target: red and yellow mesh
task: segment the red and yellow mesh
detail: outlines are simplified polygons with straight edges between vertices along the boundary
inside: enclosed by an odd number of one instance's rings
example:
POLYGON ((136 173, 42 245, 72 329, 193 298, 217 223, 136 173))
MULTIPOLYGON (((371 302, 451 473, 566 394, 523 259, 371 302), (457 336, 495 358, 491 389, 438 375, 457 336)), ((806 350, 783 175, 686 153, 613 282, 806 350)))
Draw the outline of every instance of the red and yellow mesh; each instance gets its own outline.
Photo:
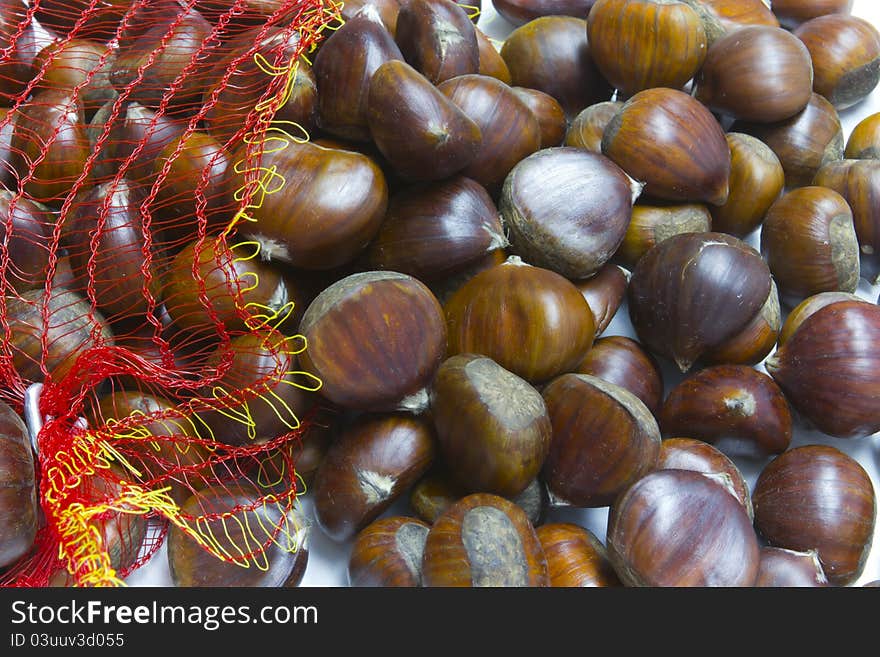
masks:
POLYGON ((295 473, 298 444, 309 421, 320 380, 298 368, 297 356, 307 346, 291 318, 300 309, 282 294, 269 305, 254 297, 260 275, 235 273, 260 259, 260 244, 237 237, 242 222, 259 222, 262 201, 286 183, 278 171, 260 166, 261 153, 308 137, 308 127, 278 116, 316 45, 338 21, 339 6, 328 0, 244 1, 94 0, 0 1, 0 210, 6 213, 0 241, 0 398, 22 412, 25 391, 34 382, 44 383, 39 408, 46 421, 37 438, 39 497, 45 519, 31 553, 0 576, 1 585, 41 586, 66 580, 83 586, 118 585, 159 548, 171 522, 218 558, 246 567, 266 568, 264 554, 271 543, 296 549, 293 507, 304 488, 295 473), (218 509, 216 494, 200 503, 203 492, 244 487, 255 491, 250 503, 218 509), (218 161, 236 172, 240 186, 217 185, 218 161), (215 532, 228 522, 247 529, 235 544, 215 532), (121 75, 113 68, 123 52, 146 48, 121 75), (246 103, 222 103, 231 84, 246 103), (281 517, 272 527, 252 521, 258 517, 281 517), (279 514, 247 513, 271 505, 279 514), (183 271, 178 258, 185 248, 189 258, 183 271), (223 274, 223 294, 217 292, 217 273, 223 274), (184 30, 195 16, 198 30, 184 30))

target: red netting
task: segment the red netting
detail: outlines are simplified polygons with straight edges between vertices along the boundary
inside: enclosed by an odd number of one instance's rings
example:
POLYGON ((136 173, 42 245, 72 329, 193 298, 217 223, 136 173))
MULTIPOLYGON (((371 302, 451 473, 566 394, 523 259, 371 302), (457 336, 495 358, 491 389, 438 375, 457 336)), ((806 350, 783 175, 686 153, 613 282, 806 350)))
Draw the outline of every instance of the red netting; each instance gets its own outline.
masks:
POLYGON ((308 56, 339 13, 330 0, 237 0, 231 4, 204 0, 0 0, 0 398, 22 413, 25 390, 34 382, 44 383, 39 409, 47 419, 38 439, 39 498, 45 520, 32 550, 3 573, 0 584, 36 586, 72 580, 83 585, 115 584, 150 557, 172 524, 219 558, 245 565, 256 562, 270 544, 295 548, 293 507, 301 490, 294 470, 298 445, 321 382, 299 369, 297 356, 306 346, 295 333, 294 273, 268 261, 259 243, 238 236, 239 223, 266 220, 258 210, 264 199, 285 184, 279 172, 261 166, 261 154, 307 137, 312 122, 315 87, 308 56), (209 529, 219 520, 246 524, 248 532, 219 536, 209 529))

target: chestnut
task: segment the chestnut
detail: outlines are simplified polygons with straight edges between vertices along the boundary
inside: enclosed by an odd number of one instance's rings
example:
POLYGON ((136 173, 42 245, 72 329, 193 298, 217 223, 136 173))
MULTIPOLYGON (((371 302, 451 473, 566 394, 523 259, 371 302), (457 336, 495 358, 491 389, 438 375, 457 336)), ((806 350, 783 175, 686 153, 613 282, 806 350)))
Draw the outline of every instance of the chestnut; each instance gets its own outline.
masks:
POLYGON ((875 345, 880 336, 880 309, 875 304, 860 300, 835 302, 821 308, 806 318, 794 332, 765 363, 766 369, 784 392, 791 405, 821 431, 829 435, 842 438, 867 436, 880 430, 880 410, 876 401, 880 392, 880 370, 871 365, 875 357, 875 345))
POLYGON ((85 118, 89 119, 105 102, 115 99, 117 94, 109 78, 109 73, 114 57, 113 51, 103 44, 81 38, 75 38, 68 41, 53 41, 40 50, 33 62, 34 69, 43 73, 34 89, 77 91, 77 95, 83 104, 85 118))
POLYGON ((103 517, 97 529, 100 534, 101 545, 110 558, 110 566, 124 576, 136 563, 146 536, 147 526, 143 508, 137 508, 120 499, 121 491, 121 483, 129 478, 120 466, 114 464, 108 469, 100 469, 88 480, 89 500, 94 504, 102 502, 113 502, 112 509, 103 517))
POLYGON ((825 164, 843 158, 844 139, 839 116, 833 105, 823 97, 814 93, 803 110, 787 120, 772 124, 763 124, 738 122, 733 124, 732 129, 750 134, 770 146, 778 158, 785 174, 785 185, 792 188, 810 185, 818 169, 825 164))
POLYGON ((659 365, 651 354, 644 350, 639 343, 625 336, 611 336, 597 339, 574 372, 593 376, 626 389, 640 399, 653 415, 658 411, 663 397, 663 378, 659 365))
POLYGON ((658 416, 661 429, 665 436, 685 435, 710 443, 717 444, 722 451, 729 453, 764 456, 784 452, 792 440, 792 419, 788 404, 781 390, 771 377, 748 366, 734 365, 720 365, 704 369, 689 376, 670 391, 658 416))
POLYGON ((4 244, 10 260, 4 271, 5 278, 12 289, 19 292, 42 286, 45 282, 50 252, 50 232, 53 221, 48 209, 33 201, 5 189, 0 189, 0 243, 4 244))
POLYGON ((448 354, 473 353, 486 355, 504 368, 532 383, 545 381, 576 367, 592 344, 595 333, 595 321, 587 302, 574 285, 555 272, 523 263, 517 256, 511 256, 507 261, 477 274, 452 295, 444 306, 449 336, 448 354))
POLYGON ((820 16, 832 14, 850 14, 855 0, 773 0, 771 9, 785 27, 793 27, 801 23, 820 16))
MULTIPOLYGON (((129 0, 101 0, 93 4, 90 0, 42 0, 36 5, 35 16, 41 25, 60 35, 69 35, 75 27, 77 36, 109 41, 116 35, 122 19, 130 9, 129 0)), ((162 3, 153 3, 154 10, 162 3)))
POLYGON ((842 195, 852 210, 855 231, 862 253, 872 255, 880 250, 880 161, 872 160, 855 160, 847 159, 827 163, 820 168, 813 180, 814 185, 832 189, 842 195))
POLYGON ((403 55, 371 4, 366 6, 326 39, 314 60, 314 71, 317 84, 317 102, 320 127, 326 132, 348 139, 366 141, 371 139, 367 116, 370 81, 374 72, 386 61, 403 59, 403 55))
POLYGON ((15 99, 28 85, 34 77, 33 61, 40 50, 52 40, 52 36, 37 27, 36 22, 28 18, 28 5, 22 0, 6 0, 0 6, 0 49, 4 53, 0 65, 0 105, 9 106, 15 105, 15 99))
POLYGON ((811 98, 813 80, 812 65, 809 50, 797 37, 779 27, 756 25, 737 30, 715 41, 708 50, 704 64, 695 78, 695 98, 711 109, 743 120, 764 123, 783 121, 802 111, 811 98))
POLYGON ((397 173, 407 180, 439 180, 457 173, 473 162, 480 150, 482 135, 478 125, 415 69, 404 62, 391 60, 379 67, 371 78, 368 102, 368 123, 375 144, 397 173))
POLYGON ((754 517, 748 482, 732 460, 717 448, 703 441, 689 438, 666 438, 662 442, 655 470, 677 469, 693 471, 716 477, 716 480, 725 484, 730 492, 738 499, 745 509, 750 519, 754 517))
POLYGON ((586 20, 570 16, 544 16, 531 21, 510 33, 501 50, 501 54, 509 69, 513 85, 535 89, 548 94, 557 100, 569 117, 573 117, 588 106, 610 98, 612 90, 597 68, 592 58, 587 38, 586 20))
POLYGON ((555 504, 582 507, 601 507, 610 505, 622 491, 654 468, 660 448, 660 432, 655 419, 646 406, 633 394, 621 387, 592 376, 580 374, 565 374, 551 381, 542 391, 552 425, 552 436, 549 453, 544 463, 543 476, 555 504))
POLYGON ((700 359, 708 364, 756 365, 765 359, 775 347, 781 328, 781 311, 778 292, 775 282, 771 281, 771 287, 764 305, 748 324, 737 334, 727 339, 723 343, 704 352, 700 359))
POLYGON ((431 288, 438 299, 444 306, 455 292, 476 275, 481 272, 507 261, 508 256, 505 250, 500 248, 489 252, 467 267, 460 272, 438 281, 431 283, 431 288))
POLYGON ((652 472, 637 481, 616 500, 610 509, 606 543, 610 559, 625 585, 660 587, 751 587, 758 573, 760 555, 758 541, 750 520, 741 503, 721 484, 698 472, 671 469, 652 472))
POLYGON ((449 358, 439 368, 432 384, 430 395, 431 413, 438 440, 439 451, 453 476, 470 492, 486 492, 508 497, 520 494, 539 473, 550 446, 551 428, 546 406, 539 392, 527 382, 500 366, 489 358, 472 354, 460 354, 449 358))
POLYGON ((538 90, 521 87, 513 87, 512 90, 519 98, 525 102, 538 121, 541 136, 540 141, 540 148, 547 148, 561 145, 567 129, 567 122, 564 111, 557 101, 550 95, 538 90))
POLYGON ((439 84, 438 89, 457 105, 480 129, 483 139, 475 157, 465 168, 462 173, 483 185, 491 194, 496 194, 510 171, 516 164, 539 149, 541 145, 541 129, 537 119, 526 103, 519 98, 508 85, 494 78, 480 75, 459 75, 439 84))
POLYGON ((581 148, 597 153, 601 153, 602 138, 607 125, 623 106, 623 102, 615 101, 604 101, 589 106, 579 113, 571 122, 565 136, 564 145, 581 148))
POLYGON ((861 575, 872 543, 876 513, 876 497, 870 477, 856 460, 834 447, 823 445, 806 445, 788 451, 777 457, 764 468, 755 485, 753 496, 756 528, 771 545, 799 551, 815 550, 829 582, 842 587, 852 583, 861 575))
POLYGON ((425 473, 433 461, 435 453, 435 440, 429 423, 424 419, 405 414, 385 414, 373 416, 362 416, 341 433, 329 450, 316 473, 312 489, 316 521, 326 535, 336 542, 347 541, 374 520, 425 473))
POLYGON ((789 312, 778 336, 778 344, 781 348, 807 319, 821 309, 833 303, 840 301, 864 301, 854 293, 838 292, 823 292, 806 298, 789 312))
POLYGON ((844 197, 831 189, 812 186, 792 190, 776 201, 767 212, 761 233, 761 251, 776 281, 783 302, 794 305, 807 297, 820 292, 831 291, 854 292, 858 285, 860 273, 859 249, 851 210, 844 197))
POLYGON ((370 7, 377 13, 388 32, 393 36, 396 31, 397 19, 401 4, 401 0, 347 0, 340 9, 340 14, 345 22, 349 22, 366 7, 370 7))
POLYGON ((644 194, 668 200, 691 202, 703 201, 715 205, 724 204, 728 195, 728 180, 730 172, 730 152, 723 131, 714 116, 700 103, 686 93, 674 89, 656 88, 639 92, 629 99, 607 125, 602 142, 602 152, 636 180, 645 183, 644 194))
POLYGON ((697 203, 681 204, 651 204, 647 202, 633 206, 631 219, 623 239, 613 258, 629 269, 634 268, 641 256, 656 244, 674 235, 685 233, 704 233, 712 230, 712 217, 706 205, 697 203))
POLYGON ((727 233, 743 239, 762 223, 768 209, 783 191, 785 180, 784 170, 777 156, 770 147, 758 139, 747 134, 731 132, 726 134, 726 138, 731 154, 731 168, 728 199, 725 204, 709 207, 714 231, 727 233))
POLYGON ((706 352, 719 347, 742 332, 764 307, 771 290, 771 272, 758 252, 740 240, 722 233, 686 233, 668 238, 651 249, 640 259, 633 273, 628 290, 629 314, 639 340, 654 353, 672 358, 682 372, 686 372, 706 352))
POLYGON ((693 7, 701 17, 709 46, 716 40, 724 36, 728 33, 749 25, 765 25, 779 28, 779 21, 770 9, 768 0, 682 0, 687 4, 693 7))
POLYGON ((36 536, 38 525, 38 504, 34 458, 29 432, 24 422, 12 408, 0 400, 0 569, 13 564, 30 551, 36 536))
POLYGON ((519 507, 503 498, 489 494, 472 494, 458 501, 439 517, 428 532, 422 564, 423 586, 431 587, 545 587, 550 585, 548 565, 536 533, 525 514, 519 507))
POLYGON ((817 552, 813 550, 802 552, 769 546, 761 548, 761 557, 758 575, 754 587, 782 587, 786 588, 797 587, 824 587, 829 585, 817 552))
POLYGON ((520 26, 540 17, 554 15, 571 16, 581 18, 587 17, 596 0, 493 0, 492 4, 499 15, 514 26, 520 26))
POLYGON ((319 294, 307 309, 300 325, 300 331, 307 338, 308 349, 299 356, 303 368, 319 377, 322 382, 322 396, 345 408, 380 410, 399 407, 420 409, 427 402, 425 389, 439 367, 446 351, 446 329, 442 307, 429 289, 415 278, 395 272, 366 272, 351 275, 335 283, 319 294), (363 348, 363 336, 370 336, 370 349, 363 348))
POLYGON ((595 275, 588 279, 576 281, 575 285, 587 301, 594 317, 596 337, 601 335, 609 325, 615 316, 624 299, 629 281, 630 272, 615 264, 607 263, 595 275))
POLYGON ((702 66, 707 50, 707 38, 699 13, 684 2, 669 2, 665 0, 597 0, 587 16, 587 33, 592 57, 603 76, 623 95, 628 96, 649 88, 660 87, 682 88, 702 66))
POLYGON ((867 116, 857 123, 850 134, 846 144, 844 157, 848 159, 880 159, 880 112, 867 116))
POLYGON ((531 264, 555 271, 570 279, 588 278, 597 272, 613 255, 623 239, 632 213, 632 204, 641 191, 641 186, 630 179, 622 169, 605 156, 570 147, 557 147, 542 150, 529 156, 514 167, 504 182, 499 208, 509 232, 513 251, 531 264))
POLYGON ((541 526, 536 530, 547 560, 551 587, 605 587, 622 585, 608 557, 606 549, 600 540, 590 531, 577 525, 566 523, 554 523, 541 526))
POLYGON ((506 63, 501 56, 492 39, 479 29, 480 28, 474 27, 477 39, 479 60, 478 73, 482 75, 493 77, 507 84, 511 84, 511 75, 506 63))
POLYGON ((347 570, 349 584, 353 587, 421 587, 422 562, 426 539, 430 526, 418 519, 401 516, 395 516, 376 520, 358 533, 353 544, 347 570))
POLYGON ((172 582, 179 587, 296 587, 304 575, 309 555, 308 540, 310 528, 302 512, 287 499, 274 499, 267 497, 253 483, 243 482, 210 487, 190 497, 181 507, 182 513, 191 518, 199 518, 198 526, 186 532, 173 523, 168 535, 167 559, 172 582), (190 534, 198 531, 200 543, 190 534))

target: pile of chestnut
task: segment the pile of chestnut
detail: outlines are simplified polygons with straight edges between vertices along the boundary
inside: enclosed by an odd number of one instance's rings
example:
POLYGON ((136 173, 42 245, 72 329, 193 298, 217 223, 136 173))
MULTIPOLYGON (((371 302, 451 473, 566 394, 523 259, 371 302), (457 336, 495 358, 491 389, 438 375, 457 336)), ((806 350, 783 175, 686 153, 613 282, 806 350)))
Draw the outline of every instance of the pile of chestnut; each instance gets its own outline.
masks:
MULTIPOLYGON (((309 141, 266 142, 258 165, 282 182, 236 230, 242 255, 232 260, 197 238, 191 218, 197 210, 222 227, 253 180, 239 165, 255 148, 242 140, 241 117, 269 88, 230 48, 189 85, 175 83, 192 54, 147 62, 153 28, 100 52, 107 73, 74 83, 84 103, 70 119, 70 101, 37 92, 18 110, 4 159, 11 184, 33 201, 32 234, 54 213, 65 213, 67 274, 57 281, 74 296, 88 279, 110 339, 161 365, 148 334, 160 309, 182 367, 216 367, 216 323, 237 332, 233 365, 220 383, 232 389, 274 369, 278 353, 253 333, 230 288, 238 282, 253 308, 295 307, 280 330, 304 337, 307 347, 284 366, 319 378, 321 389, 309 393, 284 376, 270 390, 300 417, 319 407, 304 437, 290 446, 321 532, 350 549, 348 573, 352 586, 851 586, 863 573, 875 530, 876 491, 862 464, 834 446, 791 444, 795 426, 808 426, 836 439, 865 440, 880 429, 880 368, 875 367, 880 308, 854 293, 880 242, 880 115, 868 117, 845 143, 838 112, 865 99, 880 81, 880 33, 843 2, 773 2, 773 13, 762 0, 570 0, 563 15, 549 15, 541 0, 492 0, 498 12, 517 27, 498 45, 476 27, 478 2, 443 0, 360 0, 345 3, 342 23, 297 65, 288 100, 275 118, 306 129, 309 141), (48 156, 26 177, 15 157, 45 140, 34 127, 70 120, 71 139, 50 169, 48 156), (581 526, 544 520, 563 508, 609 508, 605 542, 581 526), (106 244, 90 238, 96 207, 113 207, 106 244), (603 334, 621 307, 627 311, 637 339, 603 334), (765 464, 753 488, 733 462, 740 455, 765 464), (159 241, 146 245, 139 230, 147 197, 159 241), (129 168, 130 186, 102 183, 122 162, 129 168), (94 185, 83 185, 81 162, 97 152, 94 185), (153 270, 144 272, 144 249, 153 249, 153 270), (672 367, 683 375, 674 385, 664 373, 672 367), (760 229, 760 250, 746 242, 760 229), (198 131, 183 129, 198 112, 198 131), (133 88, 121 110, 115 98, 133 88)), ((297 585, 308 553, 305 536, 270 554, 270 569, 243 569, 206 556, 188 537, 171 530, 168 554, 172 579, 179 585, 297 585)), ((248 425, 231 421, 229 409, 204 414, 220 447, 269 441, 290 429, 271 403, 251 402, 248 425)), ((165 408, 173 402, 116 380, 95 411, 96 420, 165 408)), ((43 318, 21 299, 42 290, 44 263, 18 263, 16 335, 33 335, 43 318)), ((243 488, 175 492, 193 514, 208 502, 232 508, 256 493, 243 488)), ((78 346, 100 337, 90 330, 42 359, 61 372, 78 346)), ((21 376, 40 378, 33 337, 16 352, 21 376)), ((210 27, 212 4, 198 2, 180 24, 210 27)), ((170 43, 202 45, 203 34, 194 28, 170 43)), ((297 40, 282 30, 264 37, 267 54, 283 38, 297 40)))

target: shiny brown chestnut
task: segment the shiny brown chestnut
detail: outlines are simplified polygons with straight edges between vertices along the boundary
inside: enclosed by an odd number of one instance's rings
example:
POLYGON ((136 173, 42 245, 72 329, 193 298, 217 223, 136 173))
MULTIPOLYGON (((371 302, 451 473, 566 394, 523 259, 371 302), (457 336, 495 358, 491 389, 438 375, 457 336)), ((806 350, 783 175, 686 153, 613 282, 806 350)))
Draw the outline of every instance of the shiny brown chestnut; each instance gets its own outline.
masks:
POLYGON ((38 526, 38 506, 34 460, 29 432, 24 422, 7 403, 0 401, 0 568, 11 565, 30 551, 35 539, 38 526))
POLYGON ((636 341, 624 336, 610 336, 596 340, 592 347, 574 371, 576 373, 590 375, 624 388, 640 399, 652 414, 657 414, 663 397, 663 381, 662 372, 656 360, 636 341))
POLYGON ((492 4, 498 14, 514 26, 520 26, 540 17, 554 15, 571 16, 579 18, 586 18, 596 0, 492 0, 492 4))
MULTIPOLYGON (((60 0, 41 0, 35 10, 35 16, 42 26, 51 30, 58 35, 67 35, 77 26, 77 36, 107 41, 114 37, 122 19, 130 8, 130 4, 125 0, 101 0, 93 4, 90 0, 74 0, 69 2, 60 0)), ((153 3, 157 6, 163 3, 153 3)))
POLYGON ((568 523, 551 523, 537 528, 537 534, 543 548, 548 565, 551 587, 606 587, 622 585, 609 559, 604 545, 592 532, 580 526, 568 523))
POLYGON ((207 519, 199 524, 196 530, 210 537, 214 552, 210 552, 174 524, 168 534, 168 566, 174 586, 182 587, 297 587, 304 575, 308 561, 310 527, 301 509, 286 510, 284 501, 272 501, 252 483, 220 485, 203 490, 189 498, 182 506, 182 512, 191 517, 209 514, 207 519))
POLYGON ((765 359, 775 347, 781 329, 782 319, 778 292, 775 282, 771 281, 771 287, 766 300, 760 311, 753 318, 739 333, 727 339, 723 343, 704 352, 700 359, 708 364, 756 365, 765 359))
POLYGON ((308 349, 299 356, 303 368, 319 377, 322 382, 322 394, 329 400, 345 408, 380 410, 402 405, 407 408, 423 408, 427 400, 425 389, 443 360, 447 336, 443 310, 431 291, 415 278, 401 273, 380 271, 354 274, 335 283, 320 293, 307 309, 299 329, 308 341, 308 349), (365 350, 361 343, 364 335, 370 336, 371 347, 365 350))
POLYGON ((507 84, 511 84, 511 75, 506 63, 501 56, 492 39, 479 29, 475 27, 478 46, 479 62, 478 73, 482 75, 493 77, 507 84))
POLYGON ((550 446, 551 428, 546 406, 540 393, 527 382, 486 357, 472 354, 459 354, 446 360, 440 367, 431 386, 430 397, 431 414, 438 441, 439 450, 450 473, 468 492, 485 492, 510 497, 520 494, 539 473, 550 446))
POLYGON ((521 87, 513 87, 512 91, 528 106, 538 121, 541 136, 540 141, 540 148, 547 148, 561 145, 567 129, 567 123, 564 111, 557 101, 550 95, 538 90, 521 87))
POLYGON ((39 51, 49 43, 53 37, 37 27, 35 21, 27 19, 28 7, 22 0, 7 0, 0 4, 0 47, 4 54, 0 63, 0 105, 9 106, 14 104, 13 99, 24 90, 34 77, 33 61, 39 51))
POLYGON ((519 162, 539 149, 541 145, 541 131, 537 118, 525 102, 520 99, 507 84, 491 77, 474 74, 453 77, 438 85, 438 89, 457 105, 480 129, 482 136, 481 144, 474 159, 465 168, 462 173, 483 185, 493 195, 497 194, 508 173, 519 162))
POLYGON ((807 21, 794 30, 794 34, 804 42, 812 57, 814 75, 813 90, 828 99, 838 110, 852 106, 867 97, 880 81, 880 32, 869 22, 861 18, 849 15, 827 15, 807 21))
POLYGON ((601 145, 604 132, 608 124, 623 106, 623 102, 615 101, 604 101, 589 106, 579 113, 571 122, 565 136, 564 145, 573 147, 582 148, 597 153, 602 153, 601 145))
POLYGON ((803 110, 787 120, 778 123, 767 124, 736 122, 731 129, 752 135, 770 146, 778 158, 785 173, 786 187, 791 188, 809 185, 818 169, 825 164, 843 158, 844 139, 839 116, 834 107, 823 97, 814 93, 803 110))
POLYGON ((739 469, 733 461, 717 448, 703 441, 689 438, 666 438, 662 442, 655 470, 679 469, 698 472, 714 477, 728 488, 744 507, 750 519, 754 517, 748 483, 739 469))
POLYGON ((379 67, 371 78, 368 102, 368 121, 372 137, 379 150, 392 166, 404 179, 421 180, 439 180, 461 171, 477 157, 483 139, 479 126, 414 68, 404 62, 391 60, 379 67))
POLYGON ((444 306, 449 336, 448 354, 473 353, 486 355, 506 369, 531 382, 541 382, 574 368, 582 359, 592 344, 595 333, 595 321, 587 302, 574 285, 555 272, 523 263, 517 256, 511 256, 508 260, 476 275, 455 292, 444 306))
POLYGON ((832 14, 847 14, 851 12, 855 0, 772 0, 772 10, 784 26, 791 27, 820 16, 832 14))
POLYGON ((749 121, 768 123, 783 121, 802 111, 811 98, 813 78, 810 54, 803 42, 782 28, 769 26, 748 26, 715 41, 709 49, 704 64, 695 78, 696 98, 712 110, 749 121))
POLYGON ((764 588, 773 587, 791 588, 796 587, 824 587, 829 585, 817 552, 813 550, 802 552, 769 546, 761 548, 761 559, 755 586, 764 588))
POLYGON ((414 517, 394 516, 377 520, 359 532, 353 544, 347 570, 349 584, 353 587, 421 587, 422 562, 426 539, 430 526, 414 517))
POLYGON ((835 585, 843 586, 853 583, 862 572, 872 543, 876 513, 876 497, 870 477, 856 460, 836 448, 824 445, 807 445, 787 451, 769 463, 758 477, 753 494, 756 528, 771 545, 799 551, 815 550, 829 581, 835 585))
POLYGON ((681 204, 653 204, 647 202, 633 206, 632 216, 621 244, 614 255, 614 259, 629 269, 633 269, 642 255, 658 243, 674 235, 686 233, 704 233, 713 230, 712 217, 706 205, 697 203, 681 204))
POLYGON ((422 568, 423 585, 431 587, 545 587, 550 585, 547 561, 534 529, 523 511, 513 503, 492 494, 473 494, 464 498, 445 511, 432 526, 426 540, 422 568))
POLYGON ((846 144, 844 157, 848 159, 880 159, 880 112, 867 116, 857 123, 850 134, 846 144))
POLYGON ((451 0, 410 0, 401 5, 398 15, 395 39, 406 61, 435 85, 457 76, 477 73, 479 69, 479 50, 474 26, 464 8, 451 0))
POLYGON ((769 208, 782 192, 785 184, 785 174, 779 159, 770 147, 758 139, 747 134, 731 132, 726 134, 726 138, 731 154, 731 171, 729 179, 729 192, 727 202, 722 205, 709 207, 714 231, 727 233, 742 238, 754 231, 762 222, 769 208))
POLYGON ((314 61, 314 71, 317 84, 317 104, 320 127, 326 132, 348 139, 365 141, 371 139, 367 117, 369 88, 372 75, 386 61, 403 59, 403 55, 382 22, 378 12, 368 5, 324 41, 314 61))
POLYGON ((653 472, 640 479, 621 495, 611 507, 606 542, 610 558, 622 580, 627 586, 678 587, 748 587, 753 585, 757 575, 760 557, 758 541, 750 520, 742 505, 723 485, 703 474, 685 470, 662 470, 653 472))
POLYGON ((347 541, 374 520, 421 477, 432 463, 435 453, 435 439, 428 420, 406 414, 387 414, 374 416, 363 416, 341 433, 326 455, 316 474, 312 489, 317 523, 330 538, 339 542, 347 541))
POLYGON ((597 0, 587 16, 587 33, 592 57, 603 76, 623 95, 628 96, 647 89, 658 87, 682 88, 697 73, 706 57, 707 37, 699 13, 684 2, 670 2, 666 0, 597 0))
POLYGON ((813 184, 835 190, 846 200, 852 211, 855 230, 862 254, 871 255, 880 251, 880 161, 872 160, 855 160, 847 159, 827 163, 820 168, 813 180, 813 184))
POLYGON ((792 419, 788 404, 781 390, 771 377, 748 366, 720 365, 704 369, 689 376, 670 391, 658 416, 661 429, 665 436, 687 435, 716 445, 726 453, 764 456, 784 452, 792 440, 792 419))
POLYGON ((513 251, 531 264, 553 270, 570 279, 588 278, 597 272, 614 254, 624 237, 631 215, 633 202, 641 191, 641 186, 630 179, 622 169, 605 156, 570 147, 555 147, 534 153, 516 165, 505 180, 499 207, 510 236, 513 251))
POLYGON ((716 40, 724 36, 728 33, 749 25, 765 25, 779 28, 779 21, 772 12, 766 0, 681 0, 696 10, 702 20, 709 47, 716 40))
POLYGON ((880 338, 880 308, 872 303, 860 300, 831 303, 807 317, 787 340, 765 363, 765 367, 784 392, 791 405, 821 431, 835 437, 861 437, 880 431, 880 411, 876 401, 880 392, 880 369, 872 365, 876 356, 876 340, 880 338))
POLYGON ((531 88, 545 92, 556 99, 569 117, 573 117, 589 105, 610 99, 612 91, 593 61, 587 39, 586 20, 571 16, 546 16, 535 19, 511 32, 500 51, 509 69, 513 85, 531 88))
POLYGON ((612 321, 624 299, 629 281, 630 273, 618 265, 609 263, 605 265, 591 278, 575 282, 576 286, 586 300, 594 315, 596 336, 600 336, 612 321))
POLYGON ((823 187, 811 186, 792 190, 776 201, 767 212, 761 233, 761 251, 773 275, 783 302, 793 305, 814 294, 829 291, 854 292, 858 285, 860 273, 859 249, 851 210, 845 199, 835 191, 823 187))
POLYGON ((49 258, 50 231, 54 222, 47 208, 5 189, 0 189, 0 242, 4 243, 10 260, 4 274, 6 280, 13 289, 20 292, 25 290, 42 286, 45 281, 49 258))
POLYGON ((592 376, 580 374, 565 374, 551 381, 542 391, 552 425, 552 437, 542 476, 555 504, 582 507, 601 507, 610 505, 620 493, 655 467, 660 447, 660 432, 655 419, 646 406, 634 395, 624 388, 592 376))
POLYGON ((54 41, 50 43, 39 52, 33 62, 34 69, 43 73, 34 89, 65 90, 72 92, 76 87, 78 97, 83 104, 85 118, 89 119, 104 103, 115 98, 116 91, 108 78, 115 54, 107 46, 80 37, 65 41, 54 41))
POLYGON ((674 89, 656 88, 639 92, 629 99, 607 125, 602 142, 602 151, 632 177, 645 184, 644 194, 668 200, 692 202, 703 201, 717 206, 727 201, 730 170, 730 152, 721 126, 708 109, 686 93, 674 89))
POLYGON ((778 341, 779 348, 783 346, 808 318, 824 307, 839 301, 864 301, 855 294, 835 291, 819 293, 806 298, 789 312, 779 334, 778 341))
POLYGON ((672 359, 684 373, 706 352, 719 347, 742 332, 762 309, 771 291, 771 273, 758 252, 740 240, 722 233, 687 233, 669 238, 648 251, 640 260, 634 271, 628 288, 629 314, 639 340, 652 352, 672 359))
POLYGON ((350 22, 364 7, 370 7, 380 18, 388 32, 393 36, 396 31, 397 18, 401 4, 401 0, 347 0, 340 9, 340 13, 345 22, 350 22))

